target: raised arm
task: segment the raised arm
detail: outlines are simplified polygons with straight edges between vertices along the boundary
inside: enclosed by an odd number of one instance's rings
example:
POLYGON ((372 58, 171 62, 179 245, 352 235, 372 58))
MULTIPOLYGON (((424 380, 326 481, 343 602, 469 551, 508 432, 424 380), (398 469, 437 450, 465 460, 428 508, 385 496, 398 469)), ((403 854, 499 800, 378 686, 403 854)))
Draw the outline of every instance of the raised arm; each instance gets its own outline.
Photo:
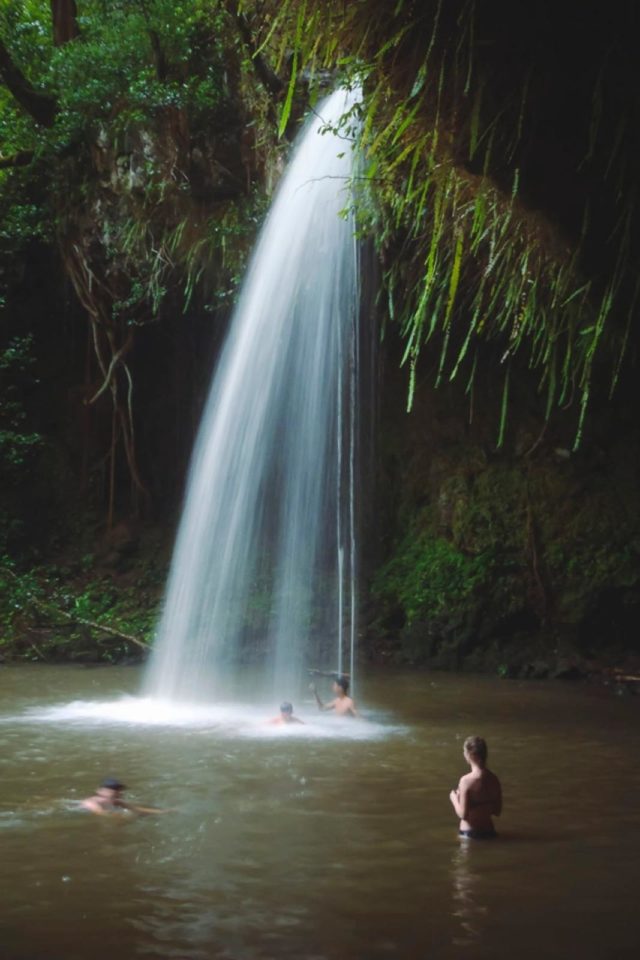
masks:
POLYGON ((310 688, 313 693, 319 710, 326 711, 330 710, 335 709, 335 700, 332 701, 326 704, 323 703, 318 695, 316 687, 314 683, 310 684, 310 688))

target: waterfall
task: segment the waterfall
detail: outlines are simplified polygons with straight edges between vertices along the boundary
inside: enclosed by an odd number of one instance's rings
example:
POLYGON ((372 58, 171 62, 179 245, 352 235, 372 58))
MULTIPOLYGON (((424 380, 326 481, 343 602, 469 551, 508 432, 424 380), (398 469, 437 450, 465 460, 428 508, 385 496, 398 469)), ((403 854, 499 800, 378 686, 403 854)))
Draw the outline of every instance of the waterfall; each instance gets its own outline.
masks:
POLYGON ((217 367, 193 453, 186 496, 157 637, 146 678, 146 693, 179 702, 220 698, 246 663, 258 658, 264 689, 278 697, 294 697, 305 666, 353 672, 356 634, 356 535, 358 426, 359 254, 352 208, 353 140, 329 129, 357 100, 358 94, 339 90, 322 103, 302 130, 257 243, 217 367))

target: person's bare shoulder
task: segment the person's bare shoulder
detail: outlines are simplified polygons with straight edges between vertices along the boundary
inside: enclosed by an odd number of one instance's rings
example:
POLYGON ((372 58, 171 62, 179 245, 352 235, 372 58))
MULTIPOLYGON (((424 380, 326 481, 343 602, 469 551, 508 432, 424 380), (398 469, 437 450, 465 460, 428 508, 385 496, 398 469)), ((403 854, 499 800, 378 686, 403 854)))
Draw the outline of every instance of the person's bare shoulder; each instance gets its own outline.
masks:
POLYGON ((499 779, 492 771, 485 771, 486 777, 484 784, 485 790, 489 798, 492 805, 492 814, 499 816, 502 810, 502 787, 499 779))
POLYGON ((353 699, 349 697, 343 697, 339 702, 339 706, 342 712, 347 712, 355 710, 355 705, 353 699))
POLYGON ((483 785, 490 789, 500 789, 500 782, 498 778, 492 771, 488 770, 484 770, 482 778, 483 785))

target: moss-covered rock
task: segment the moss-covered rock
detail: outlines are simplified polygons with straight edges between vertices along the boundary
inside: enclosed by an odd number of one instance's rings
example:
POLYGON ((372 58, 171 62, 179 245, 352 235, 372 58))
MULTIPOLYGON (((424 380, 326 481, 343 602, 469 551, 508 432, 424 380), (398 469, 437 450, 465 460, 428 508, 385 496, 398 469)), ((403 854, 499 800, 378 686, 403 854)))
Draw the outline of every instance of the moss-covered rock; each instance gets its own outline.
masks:
POLYGON ((418 393, 416 410, 409 416, 391 401, 386 405, 381 425, 377 561, 372 565, 368 611, 368 634, 371 654, 441 667, 496 670, 506 675, 539 677, 588 671, 581 662, 594 657, 612 658, 637 651, 640 616, 640 518, 637 511, 640 444, 633 418, 604 412, 580 454, 569 454, 560 425, 547 433, 524 386, 512 419, 518 424, 502 450, 497 451, 491 425, 491 389, 487 390, 483 412, 470 430, 464 398, 450 389, 439 392, 425 388, 418 393))

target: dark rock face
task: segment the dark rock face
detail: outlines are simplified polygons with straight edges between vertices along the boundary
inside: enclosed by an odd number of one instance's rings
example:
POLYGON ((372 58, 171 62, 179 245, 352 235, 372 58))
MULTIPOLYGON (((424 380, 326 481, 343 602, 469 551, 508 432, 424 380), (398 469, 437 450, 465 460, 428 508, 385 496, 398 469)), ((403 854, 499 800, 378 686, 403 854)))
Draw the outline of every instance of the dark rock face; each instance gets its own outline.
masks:
POLYGON ((569 429, 560 418, 545 428, 534 389, 523 370, 518 395, 510 411, 512 428, 502 451, 496 450, 495 388, 485 381, 481 397, 476 398, 473 423, 469 425, 469 401, 459 389, 421 387, 413 413, 407 415, 402 408, 402 382, 391 363, 384 391, 379 437, 376 524, 365 532, 370 592, 367 608, 367 631, 372 655, 442 668, 489 669, 509 677, 576 679, 589 674, 585 658, 614 659, 637 653, 640 621, 640 516, 639 512, 640 436, 633 415, 636 387, 629 383, 611 405, 596 409, 582 447, 574 453, 569 429))

